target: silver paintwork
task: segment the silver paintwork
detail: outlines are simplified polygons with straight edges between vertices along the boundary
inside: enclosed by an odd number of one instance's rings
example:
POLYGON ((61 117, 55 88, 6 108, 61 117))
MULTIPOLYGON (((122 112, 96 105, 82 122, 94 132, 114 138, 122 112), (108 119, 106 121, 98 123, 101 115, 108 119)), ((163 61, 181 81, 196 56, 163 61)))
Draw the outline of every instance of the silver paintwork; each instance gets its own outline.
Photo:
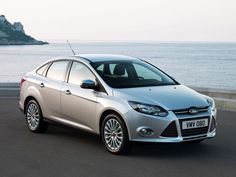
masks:
POLYGON ((77 85, 70 84, 66 82, 53 80, 36 74, 36 70, 28 73, 24 76, 26 80, 21 87, 19 104, 21 109, 25 110, 25 101, 30 96, 35 98, 38 102, 41 108, 44 117, 64 124, 84 129, 95 133, 100 134, 100 120, 104 111, 113 111, 119 114, 126 124, 130 141, 157 142, 176 142, 187 141, 195 139, 210 138, 215 136, 215 130, 210 132, 210 126, 207 134, 189 137, 184 139, 181 134, 180 119, 209 116, 211 125, 212 117, 216 117, 217 110, 213 110, 209 107, 206 111, 200 111, 196 114, 175 114, 173 110, 186 109, 192 107, 203 107, 208 106, 207 97, 183 85, 162 86, 154 87, 149 87, 122 89, 115 89, 108 86, 93 68, 90 64, 90 61, 117 60, 138 60, 138 58, 115 55, 81 55, 79 56, 65 57, 55 58, 48 61, 63 60, 75 60, 80 62, 87 66, 93 73, 99 82, 103 85, 105 92, 100 92, 90 89, 84 89, 77 85), (134 101, 149 104, 158 105, 166 109, 169 113, 167 117, 161 117, 142 114, 134 110, 128 103, 128 101, 134 101), (172 138, 159 136, 172 121, 176 122, 178 137, 172 138), (149 128, 153 130, 152 136, 144 137, 137 132, 143 127, 149 128))

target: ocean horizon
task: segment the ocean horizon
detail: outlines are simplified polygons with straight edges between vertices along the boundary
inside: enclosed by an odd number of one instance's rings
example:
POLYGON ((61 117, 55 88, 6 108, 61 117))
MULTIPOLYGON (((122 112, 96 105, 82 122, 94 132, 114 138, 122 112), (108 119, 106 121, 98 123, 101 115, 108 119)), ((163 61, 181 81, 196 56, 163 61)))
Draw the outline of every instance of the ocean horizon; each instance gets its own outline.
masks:
MULTIPOLYGON (((175 42, 135 41, 80 41, 70 40, 71 44, 76 54, 93 53, 103 53, 127 55, 141 58, 153 64, 173 77, 182 84, 194 87, 212 88, 221 89, 236 90, 236 43, 230 42, 175 42)), ((7 46, 0 46, 0 82, 20 82, 20 79, 26 72, 31 71, 47 60, 57 56, 69 56, 73 55, 67 43, 62 40, 54 41, 48 45, 41 45, 7 46)))

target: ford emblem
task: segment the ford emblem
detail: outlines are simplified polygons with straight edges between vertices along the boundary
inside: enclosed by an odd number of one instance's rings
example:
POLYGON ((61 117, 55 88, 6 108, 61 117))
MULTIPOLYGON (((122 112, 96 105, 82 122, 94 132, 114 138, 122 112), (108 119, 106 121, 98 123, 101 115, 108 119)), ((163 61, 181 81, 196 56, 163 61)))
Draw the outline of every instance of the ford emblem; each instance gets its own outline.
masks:
POLYGON ((195 108, 190 108, 188 112, 191 114, 197 114, 198 112, 199 111, 195 108))

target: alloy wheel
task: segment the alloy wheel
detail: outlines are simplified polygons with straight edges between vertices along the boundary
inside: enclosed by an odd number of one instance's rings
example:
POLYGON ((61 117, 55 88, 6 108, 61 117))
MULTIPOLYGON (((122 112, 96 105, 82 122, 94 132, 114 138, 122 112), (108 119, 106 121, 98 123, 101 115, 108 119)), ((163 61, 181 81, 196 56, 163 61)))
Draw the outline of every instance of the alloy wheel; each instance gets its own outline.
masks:
POLYGON ((32 130, 36 130, 39 124, 40 116, 39 109, 37 105, 33 103, 31 103, 28 105, 27 112, 27 122, 29 126, 30 129, 32 130))
POLYGON ((113 119, 109 119, 105 124, 104 129, 104 138, 105 142, 110 150, 114 152, 118 151, 121 147, 123 142, 123 131, 121 125, 117 120, 112 118, 113 119))

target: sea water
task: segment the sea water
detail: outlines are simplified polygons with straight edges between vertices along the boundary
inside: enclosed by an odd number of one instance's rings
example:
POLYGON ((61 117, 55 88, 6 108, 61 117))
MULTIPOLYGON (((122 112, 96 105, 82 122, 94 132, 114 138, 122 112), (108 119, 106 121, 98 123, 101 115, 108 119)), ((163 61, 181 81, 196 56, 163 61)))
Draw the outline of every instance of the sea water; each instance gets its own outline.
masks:
MULTIPOLYGON (((225 89, 236 90, 236 43, 182 43, 150 42, 77 42, 71 44, 77 54, 92 53, 119 54, 132 56, 141 58, 153 64, 173 77, 181 83, 189 86, 225 89)), ((48 45, 30 46, 0 46, 0 82, 19 82, 21 77, 27 72, 32 70, 45 61, 56 56, 67 56, 72 54, 70 49, 66 43, 52 43, 48 45)))

